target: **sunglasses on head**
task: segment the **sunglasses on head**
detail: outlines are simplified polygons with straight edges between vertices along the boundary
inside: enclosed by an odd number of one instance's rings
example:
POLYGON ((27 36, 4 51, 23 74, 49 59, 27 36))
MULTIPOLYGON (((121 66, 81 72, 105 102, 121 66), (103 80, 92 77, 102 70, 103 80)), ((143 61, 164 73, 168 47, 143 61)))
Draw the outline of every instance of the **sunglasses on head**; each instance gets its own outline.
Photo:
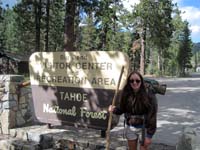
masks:
POLYGON ((137 84, 141 82, 141 81, 137 79, 135 80, 132 79, 128 81, 131 83, 132 83, 136 82, 137 84))

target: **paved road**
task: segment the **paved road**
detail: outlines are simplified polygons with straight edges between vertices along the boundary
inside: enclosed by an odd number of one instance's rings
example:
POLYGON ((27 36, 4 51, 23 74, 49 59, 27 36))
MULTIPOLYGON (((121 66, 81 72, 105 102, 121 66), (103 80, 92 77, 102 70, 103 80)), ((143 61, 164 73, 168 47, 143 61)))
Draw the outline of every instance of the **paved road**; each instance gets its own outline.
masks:
MULTIPOLYGON (((190 127, 194 128, 198 131, 200 132, 200 75, 198 74, 193 74, 193 77, 189 78, 157 78, 156 80, 160 81, 162 83, 166 83, 167 85, 167 91, 165 95, 157 95, 158 101, 158 128, 156 133, 153 139, 154 143, 163 143, 169 145, 173 145, 174 147, 178 141, 178 139, 184 127, 190 127)), ((121 116, 120 122, 118 126, 112 130, 113 135, 114 134, 118 134, 116 132, 117 130, 119 135, 123 133, 123 116, 121 116)))

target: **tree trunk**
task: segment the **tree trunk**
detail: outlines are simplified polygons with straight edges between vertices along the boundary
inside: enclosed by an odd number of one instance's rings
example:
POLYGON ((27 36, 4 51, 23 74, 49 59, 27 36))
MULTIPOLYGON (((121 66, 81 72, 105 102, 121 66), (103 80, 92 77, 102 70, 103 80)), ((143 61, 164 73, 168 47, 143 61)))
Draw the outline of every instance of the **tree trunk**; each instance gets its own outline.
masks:
POLYGON ((158 57, 157 64, 159 75, 163 74, 160 72, 162 72, 161 69, 161 64, 162 62, 161 57, 161 53, 159 49, 158 52, 158 57))
POLYGON ((194 68, 196 69, 198 66, 198 52, 196 52, 195 55, 195 62, 194 60, 195 64, 194 68))
POLYGON ((48 52, 49 50, 49 46, 48 48, 49 42, 49 14, 50 4, 50 0, 47 0, 46 7, 46 28, 45 41, 45 51, 48 52))
POLYGON ((151 47, 150 50, 150 74, 153 74, 153 51, 151 47))
POLYGON ((37 0, 34 1, 35 7, 35 28, 36 32, 35 37, 36 35, 35 47, 35 51, 40 51, 40 30, 41 16, 41 0, 39 0, 39 4, 37 1, 37 0))
POLYGON ((107 25, 106 26, 103 30, 105 31, 103 31, 102 42, 102 49, 105 50, 106 50, 107 46, 107 34, 108 30, 107 25))
POLYGON ((75 49, 75 17, 76 5, 77 1, 75 0, 67 0, 66 5, 65 25, 64 40, 64 51, 74 51, 75 49))
POLYGON ((141 39, 140 43, 141 41, 141 46, 140 59, 140 72, 143 76, 144 74, 145 60, 145 50, 144 41, 142 33, 140 35, 140 41, 141 39))

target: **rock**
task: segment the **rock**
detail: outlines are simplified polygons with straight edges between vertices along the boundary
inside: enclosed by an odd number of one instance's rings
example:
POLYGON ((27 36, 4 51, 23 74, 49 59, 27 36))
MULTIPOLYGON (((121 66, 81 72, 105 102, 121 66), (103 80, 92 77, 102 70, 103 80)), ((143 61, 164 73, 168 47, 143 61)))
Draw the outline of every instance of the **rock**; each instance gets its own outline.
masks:
POLYGON ((200 137, 196 130, 191 128, 184 128, 183 132, 181 136, 178 141, 176 148, 176 150, 200 150, 200 137))

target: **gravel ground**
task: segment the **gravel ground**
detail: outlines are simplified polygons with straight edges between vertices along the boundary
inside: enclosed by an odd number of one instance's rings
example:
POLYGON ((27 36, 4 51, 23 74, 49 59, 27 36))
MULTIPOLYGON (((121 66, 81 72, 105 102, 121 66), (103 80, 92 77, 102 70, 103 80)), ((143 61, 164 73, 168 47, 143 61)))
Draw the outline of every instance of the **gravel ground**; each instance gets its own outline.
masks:
POLYGON ((160 143, 156 144, 152 144, 150 148, 150 150, 176 150, 176 147, 175 146, 171 146, 163 144, 158 144, 160 143))

